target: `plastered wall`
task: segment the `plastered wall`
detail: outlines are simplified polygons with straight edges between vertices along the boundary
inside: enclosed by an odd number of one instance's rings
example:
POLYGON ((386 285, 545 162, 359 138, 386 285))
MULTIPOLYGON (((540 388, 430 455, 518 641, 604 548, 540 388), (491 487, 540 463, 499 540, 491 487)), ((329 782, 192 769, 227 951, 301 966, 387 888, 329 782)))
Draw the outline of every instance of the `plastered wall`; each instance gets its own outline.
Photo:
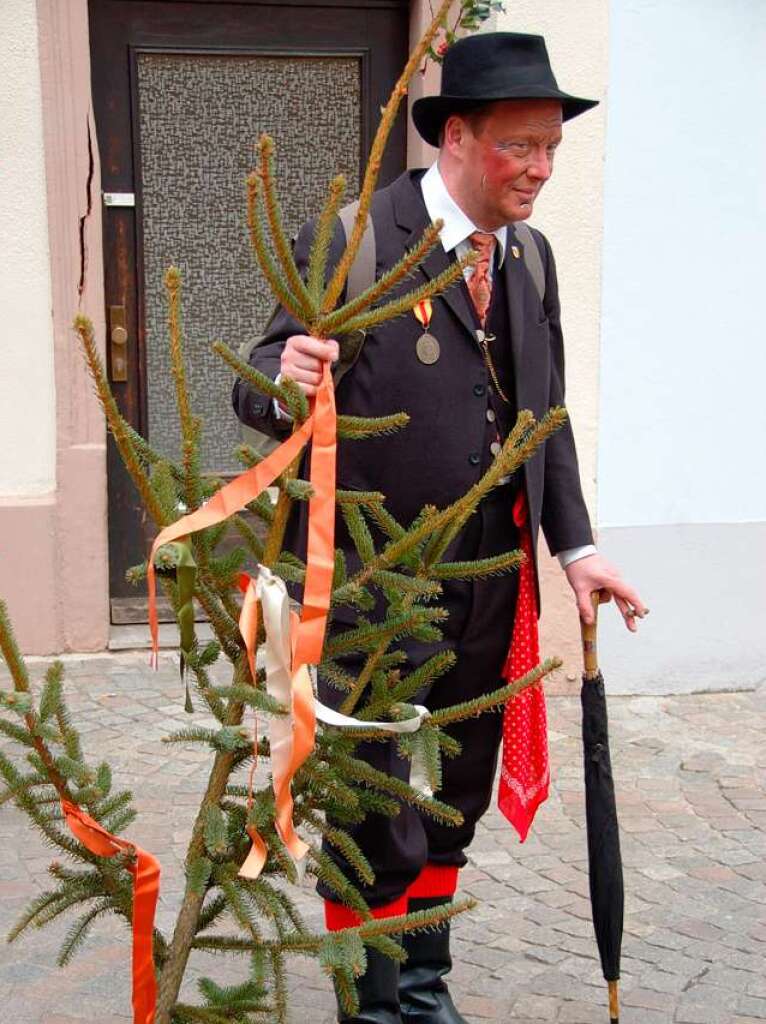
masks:
POLYGON ((36 7, 34 0, 2 0, 0 7, 0 152, 3 158, 0 179, 0 287, 2 371, 0 375, 0 500, 22 498, 40 499, 55 489, 55 404, 48 232, 36 7))
POLYGON ((762 119, 766 95, 766 4, 744 0, 669 0, 661 5, 644 0, 612 0, 609 127, 606 169, 602 375, 604 384, 600 436, 599 521, 607 527, 689 523, 722 523, 766 520, 766 475, 758 469, 766 424, 763 383, 766 378, 766 348, 760 312, 766 230, 766 133, 762 119))

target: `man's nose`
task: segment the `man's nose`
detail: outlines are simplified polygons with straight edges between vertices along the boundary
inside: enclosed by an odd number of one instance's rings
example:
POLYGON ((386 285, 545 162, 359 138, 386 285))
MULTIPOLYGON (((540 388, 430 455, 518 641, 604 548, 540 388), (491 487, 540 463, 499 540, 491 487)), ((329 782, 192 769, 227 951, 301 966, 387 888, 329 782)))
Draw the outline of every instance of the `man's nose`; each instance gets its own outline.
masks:
POLYGON ((543 148, 535 151, 532 159, 527 169, 528 176, 540 181, 546 181, 552 175, 552 156, 543 148))

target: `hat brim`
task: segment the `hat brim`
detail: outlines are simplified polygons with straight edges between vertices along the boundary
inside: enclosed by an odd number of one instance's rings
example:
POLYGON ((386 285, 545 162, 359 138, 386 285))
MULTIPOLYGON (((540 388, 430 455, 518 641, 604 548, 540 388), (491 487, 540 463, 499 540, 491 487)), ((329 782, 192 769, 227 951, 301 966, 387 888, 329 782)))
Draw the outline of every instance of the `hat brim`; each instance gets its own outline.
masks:
POLYGON ((575 97, 557 90, 537 86, 532 89, 524 86, 520 86, 501 95, 477 98, 473 97, 444 95, 421 97, 412 105, 412 117, 416 128, 423 139, 432 146, 438 147, 439 134, 447 118, 452 114, 456 114, 502 100, 543 99, 551 99, 559 101, 562 105, 562 120, 567 121, 597 106, 599 101, 575 97))

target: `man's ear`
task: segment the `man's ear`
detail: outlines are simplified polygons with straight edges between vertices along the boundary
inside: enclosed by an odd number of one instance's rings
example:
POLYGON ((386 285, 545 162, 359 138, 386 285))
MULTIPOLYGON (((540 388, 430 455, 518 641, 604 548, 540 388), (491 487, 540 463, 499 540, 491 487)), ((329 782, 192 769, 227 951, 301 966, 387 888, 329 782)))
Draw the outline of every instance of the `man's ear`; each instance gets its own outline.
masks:
POLYGON ((456 114, 451 114, 444 123, 443 132, 443 138, 444 144, 450 152, 457 153, 461 151, 464 145, 467 128, 467 124, 463 118, 456 114))

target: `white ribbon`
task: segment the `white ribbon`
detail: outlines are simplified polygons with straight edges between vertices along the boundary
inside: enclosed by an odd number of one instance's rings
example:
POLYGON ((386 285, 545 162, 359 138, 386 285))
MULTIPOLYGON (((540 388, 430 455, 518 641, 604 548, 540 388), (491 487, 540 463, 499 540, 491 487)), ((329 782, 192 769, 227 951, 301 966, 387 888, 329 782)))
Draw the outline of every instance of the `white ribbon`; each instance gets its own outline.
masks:
MULTIPOLYGON (((263 656, 267 693, 289 711, 288 715, 271 717, 269 724, 269 737, 272 762, 278 764, 288 764, 292 757, 293 733, 292 697, 293 691, 292 657, 290 631, 290 601, 284 581, 260 564, 255 582, 257 598, 261 604, 265 635, 263 656)), ((410 734, 416 732, 430 713, 423 705, 412 705, 415 713, 412 717, 399 721, 361 720, 344 714, 315 699, 314 708, 316 718, 326 725, 341 729, 378 730, 392 734, 410 734)), ((426 781, 426 774, 422 765, 413 764, 412 785, 427 795, 431 792, 426 781)), ((305 868, 305 856, 298 861, 294 860, 300 878, 305 868)))
MULTIPOLYGON (((291 664, 289 598, 284 581, 263 565, 259 565, 256 586, 256 594, 261 604, 266 637, 264 647, 264 662, 267 692, 285 706, 290 708, 291 683, 292 677, 291 664)), ((340 728, 368 729, 385 731, 394 734, 406 734, 416 732, 431 712, 423 705, 411 705, 417 713, 413 717, 400 721, 360 720, 344 714, 316 700, 315 709, 317 719, 327 725, 340 728)), ((281 725, 282 729, 277 732, 277 743, 281 743, 292 729, 289 717, 280 716, 273 721, 272 726, 281 725)))

